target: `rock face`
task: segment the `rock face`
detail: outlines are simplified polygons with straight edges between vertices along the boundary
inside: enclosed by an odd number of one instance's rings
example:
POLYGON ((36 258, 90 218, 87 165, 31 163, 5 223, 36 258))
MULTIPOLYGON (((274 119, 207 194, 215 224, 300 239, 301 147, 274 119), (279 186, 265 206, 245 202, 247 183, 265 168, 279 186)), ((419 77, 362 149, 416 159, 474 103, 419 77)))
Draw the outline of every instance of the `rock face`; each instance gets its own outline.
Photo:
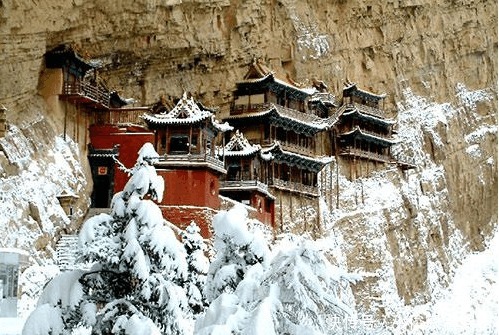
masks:
MULTIPOLYGON (((399 135, 404 141, 397 150, 397 156, 414 161, 419 168, 406 174, 388 169, 353 182, 345 180, 346 167, 339 162, 338 179, 334 162, 323 174, 324 229, 343 242, 337 258, 351 269, 377 274, 357 289, 359 307, 391 323, 400 315, 399 304, 415 305, 431 301, 435 286, 445 286, 451 278, 454 264, 469 250, 483 250, 497 225, 497 1, 450 1, 410 0, 371 1, 227 0, 125 0, 118 3, 92 0, 26 2, 0 1, 0 103, 7 107, 7 121, 13 125, 21 125, 35 111, 39 111, 60 135, 63 126, 52 115, 47 103, 38 97, 44 52, 60 43, 73 43, 84 55, 102 62, 101 74, 112 88, 145 104, 154 103, 161 95, 177 97, 188 90, 206 104, 220 107, 220 114, 227 113, 234 82, 242 78, 249 62, 256 57, 266 60, 272 68, 301 82, 316 78, 325 81, 333 93, 340 94, 344 81, 349 80, 376 92, 388 92, 387 115, 399 117, 399 135), (394 197, 382 198, 378 192, 392 192, 394 197)), ((44 138, 43 134, 33 133, 33 142, 44 138)))

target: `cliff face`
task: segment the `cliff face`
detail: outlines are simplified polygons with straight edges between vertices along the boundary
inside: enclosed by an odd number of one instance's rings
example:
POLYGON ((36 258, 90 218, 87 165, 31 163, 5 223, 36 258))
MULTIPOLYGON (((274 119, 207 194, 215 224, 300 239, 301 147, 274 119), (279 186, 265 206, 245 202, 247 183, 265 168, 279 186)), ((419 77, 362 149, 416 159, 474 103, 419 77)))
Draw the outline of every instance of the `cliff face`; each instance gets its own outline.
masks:
MULTIPOLYGON (((300 82, 315 78, 325 80, 332 92, 340 95, 344 80, 349 80, 374 91, 389 93, 386 106, 388 115, 400 117, 399 135, 405 142, 396 150, 399 156, 415 162, 419 169, 405 174, 389 170, 355 182, 323 182, 331 189, 323 191, 328 200, 325 210, 332 220, 325 225, 346 242, 341 258, 352 270, 360 269, 372 272, 391 271, 390 279, 367 282, 368 290, 359 289, 359 302, 368 310, 380 302, 369 297, 392 292, 408 305, 431 301, 433 285, 445 286, 452 271, 452 263, 468 250, 482 250, 489 239, 497 222, 497 1, 467 1, 393 0, 380 3, 374 1, 260 0, 243 1, 163 0, 127 0, 116 3, 90 0, 28 2, 0 1, 0 102, 8 108, 7 118, 11 124, 34 124, 31 110, 40 111, 59 135, 63 127, 43 99, 38 96, 44 52, 60 43, 73 43, 84 55, 102 62, 101 75, 124 96, 134 98, 144 104, 154 103, 161 95, 177 97, 189 90, 207 105, 219 106, 221 115, 226 113, 234 84, 246 72, 246 65, 254 58, 263 58, 276 70, 300 82), (382 186, 396 193, 392 200, 380 200, 383 205, 365 207, 382 186), (340 204, 332 202, 337 187, 341 193, 340 204), (377 227, 364 224, 370 220, 379 222, 377 227), (437 271, 431 271, 432 266, 442 267, 437 271), (371 241, 359 237, 372 236, 371 241)), ((385 299, 381 307, 391 305, 385 299)))

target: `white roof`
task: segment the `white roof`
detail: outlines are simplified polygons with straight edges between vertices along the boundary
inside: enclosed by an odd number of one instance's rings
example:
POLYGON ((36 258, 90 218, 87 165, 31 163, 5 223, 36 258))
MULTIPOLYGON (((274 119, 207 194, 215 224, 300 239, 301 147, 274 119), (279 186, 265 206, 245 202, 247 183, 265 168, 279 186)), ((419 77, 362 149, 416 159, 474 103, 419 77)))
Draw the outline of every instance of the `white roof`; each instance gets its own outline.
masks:
POLYGON ((249 142, 239 130, 236 130, 236 133, 232 136, 231 140, 227 143, 223 149, 219 149, 219 155, 223 154, 226 156, 248 156, 256 153, 261 150, 261 145, 251 144, 249 142))
POLYGON ((207 110, 201 110, 192 97, 188 97, 185 92, 182 97, 171 111, 158 114, 144 114, 143 118, 147 122, 159 124, 187 124, 196 123, 211 117, 213 115, 211 111, 207 110))
POLYGON ((305 93, 306 94, 311 95, 319 91, 314 87, 305 87, 301 88, 296 86, 292 84, 279 79, 274 77, 274 81, 282 85, 287 86, 294 89, 305 93))

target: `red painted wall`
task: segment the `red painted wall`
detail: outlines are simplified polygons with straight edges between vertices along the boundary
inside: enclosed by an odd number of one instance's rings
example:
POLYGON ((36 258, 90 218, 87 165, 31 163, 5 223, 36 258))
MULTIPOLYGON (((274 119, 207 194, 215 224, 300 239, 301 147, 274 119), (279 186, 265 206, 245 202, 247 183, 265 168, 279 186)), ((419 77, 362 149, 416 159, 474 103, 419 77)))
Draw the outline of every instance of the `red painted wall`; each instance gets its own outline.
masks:
POLYGON ((251 206, 256 209, 256 213, 255 217, 260 221, 274 228, 274 210, 275 202, 271 201, 270 205, 266 206, 264 205, 270 200, 262 195, 257 193, 253 193, 251 201, 251 206))
POLYGON ((184 205, 206 207, 214 209, 218 209, 220 205, 219 198, 219 176, 210 170, 178 169, 174 170, 164 169, 157 169, 157 174, 163 176, 165 183, 165 192, 161 205, 184 205))
MULTIPOLYGON (((138 152, 145 142, 149 142, 154 144, 154 133, 143 127, 137 126, 126 126, 120 127, 116 125, 90 125, 89 130, 90 142, 93 147, 97 149, 111 149, 116 145, 120 145, 118 160, 128 168, 134 167, 138 156, 138 152)), ((118 169, 118 165, 115 165, 114 192, 122 191, 129 178, 127 174, 118 169)))
POLYGON ((212 234, 211 224, 214 216, 219 212, 213 209, 204 207, 205 208, 186 206, 168 206, 160 205, 162 212, 164 218, 174 224, 181 229, 185 229, 192 221, 196 222, 200 229, 200 234, 205 238, 210 238, 212 234))

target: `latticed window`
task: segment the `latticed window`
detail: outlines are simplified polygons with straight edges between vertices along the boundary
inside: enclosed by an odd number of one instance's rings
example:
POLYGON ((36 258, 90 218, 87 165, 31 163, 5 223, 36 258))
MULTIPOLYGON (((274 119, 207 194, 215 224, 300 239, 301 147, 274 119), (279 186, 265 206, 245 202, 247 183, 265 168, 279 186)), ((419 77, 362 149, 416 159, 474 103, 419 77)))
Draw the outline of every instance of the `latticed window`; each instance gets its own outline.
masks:
POLYGON ((0 291, 1 295, 0 298, 17 297, 18 281, 18 266, 10 264, 0 264, 0 291))

